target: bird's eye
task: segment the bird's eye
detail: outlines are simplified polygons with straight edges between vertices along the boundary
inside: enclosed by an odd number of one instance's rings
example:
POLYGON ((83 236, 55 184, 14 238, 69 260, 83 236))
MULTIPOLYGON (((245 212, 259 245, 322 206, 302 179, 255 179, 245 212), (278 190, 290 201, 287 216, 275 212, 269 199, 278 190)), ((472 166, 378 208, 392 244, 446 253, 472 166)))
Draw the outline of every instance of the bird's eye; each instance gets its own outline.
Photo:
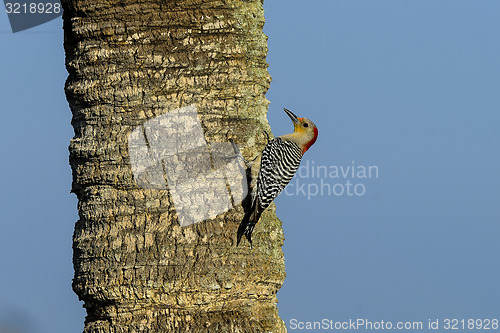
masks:
POLYGON ((308 127, 309 126, 308 123, 304 123, 303 125, 304 127, 308 127))

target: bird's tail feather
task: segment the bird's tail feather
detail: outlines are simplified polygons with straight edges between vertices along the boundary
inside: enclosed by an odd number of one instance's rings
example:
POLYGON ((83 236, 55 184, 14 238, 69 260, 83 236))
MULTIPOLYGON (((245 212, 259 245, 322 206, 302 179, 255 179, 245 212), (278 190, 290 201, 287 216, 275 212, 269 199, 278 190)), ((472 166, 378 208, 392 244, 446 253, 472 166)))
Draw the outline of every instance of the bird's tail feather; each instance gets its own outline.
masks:
POLYGON ((251 245, 252 245, 251 235, 256 224, 261 216, 262 212, 257 205, 252 205, 252 207, 245 215, 242 221, 239 226, 237 233, 237 247, 240 242, 243 235, 245 235, 251 245))

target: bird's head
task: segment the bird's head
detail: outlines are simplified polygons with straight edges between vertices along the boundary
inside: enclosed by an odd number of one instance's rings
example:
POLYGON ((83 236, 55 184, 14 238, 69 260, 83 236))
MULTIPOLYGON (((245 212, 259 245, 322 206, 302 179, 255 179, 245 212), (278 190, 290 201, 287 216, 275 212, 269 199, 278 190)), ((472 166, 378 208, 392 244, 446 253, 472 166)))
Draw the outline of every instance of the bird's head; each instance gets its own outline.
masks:
POLYGON ((299 145, 302 150, 302 155, 314 144, 317 139, 318 135, 318 130, 315 124, 310 120, 306 118, 299 118, 293 113, 289 109, 284 108, 284 110, 292 120, 294 124, 294 131, 291 136, 295 142, 299 145))

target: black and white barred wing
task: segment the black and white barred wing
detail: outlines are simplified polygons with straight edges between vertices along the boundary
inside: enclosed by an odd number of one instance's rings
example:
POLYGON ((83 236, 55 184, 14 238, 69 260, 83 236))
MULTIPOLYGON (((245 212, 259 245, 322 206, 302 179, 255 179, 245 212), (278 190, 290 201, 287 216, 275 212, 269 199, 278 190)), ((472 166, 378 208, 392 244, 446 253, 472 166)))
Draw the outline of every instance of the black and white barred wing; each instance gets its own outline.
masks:
POLYGON ((264 210, 278 195, 286 186, 290 181, 298 169, 302 157, 302 153, 298 145, 291 141, 284 140, 278 137, 269 142, 262 153, 260 170, 257 187, 257 194, 261 209, 264 210))

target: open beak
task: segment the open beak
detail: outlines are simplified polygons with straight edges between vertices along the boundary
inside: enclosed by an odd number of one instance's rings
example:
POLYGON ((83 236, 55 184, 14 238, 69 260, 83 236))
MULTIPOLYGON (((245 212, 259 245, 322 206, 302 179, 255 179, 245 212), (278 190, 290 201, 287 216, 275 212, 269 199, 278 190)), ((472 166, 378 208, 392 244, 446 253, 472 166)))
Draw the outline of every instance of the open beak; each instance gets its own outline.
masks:
POLYGON ((300 123, 296 115, 294 114, 289 110, 285 108, 284 109, 284 110, 294 123, 295 124, 300 124, 300 123))

